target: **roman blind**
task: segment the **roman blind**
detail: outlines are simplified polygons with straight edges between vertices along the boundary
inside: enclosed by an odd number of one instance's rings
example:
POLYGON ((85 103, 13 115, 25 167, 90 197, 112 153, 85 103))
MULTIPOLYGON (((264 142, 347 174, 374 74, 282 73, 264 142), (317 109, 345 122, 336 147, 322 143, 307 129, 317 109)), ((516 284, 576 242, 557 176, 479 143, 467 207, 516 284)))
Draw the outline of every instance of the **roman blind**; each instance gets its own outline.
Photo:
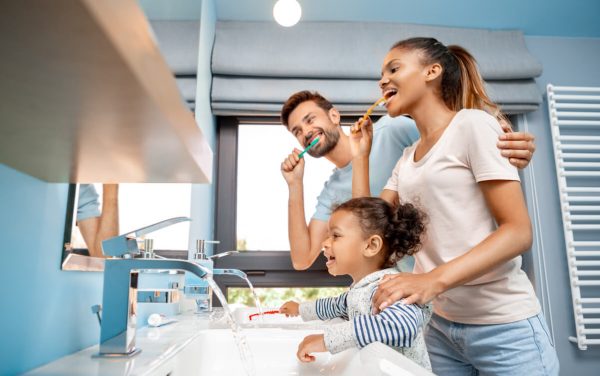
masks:
POLYGON ((378 82, 383 58, 393 44, 402 39, 418 36, 428 36, 436 38, 445 44, 458 44, 468 49, 477 59, 491 97, 509 114, 523 113, 537 109, 543 99, 533 79, 541 74, 542 66, 527 50, 522 32, 517 30, 497 31, 482 29, 466 29, 394 23, 348 22, 303 22, 291 28, 283 28, 272 22, 218 21, 212 60, 213 80, 211 98, 213 113, 217 115, 278 115, 284 101, 294 92, 305 89, 317 90, 332 101, 346 115, 360 114, 380 96, 378 82))

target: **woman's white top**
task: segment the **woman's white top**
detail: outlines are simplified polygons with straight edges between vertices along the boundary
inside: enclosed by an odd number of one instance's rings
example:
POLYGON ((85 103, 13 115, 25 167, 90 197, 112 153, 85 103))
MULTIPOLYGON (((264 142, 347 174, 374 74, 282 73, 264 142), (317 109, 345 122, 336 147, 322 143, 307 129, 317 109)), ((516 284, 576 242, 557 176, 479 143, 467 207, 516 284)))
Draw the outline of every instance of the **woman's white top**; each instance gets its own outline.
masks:
MULTIPOLYGON (((404 151, 384 189, 397 191, 402 202, 411 202, 425 211, 428 216, 426 239, 421 250, 415 254, 415 273, 427 272, 464 254, 481 242, 497 229, 497 225, 487 206, 478 182, 493 180, 508 180, 519 181, 517 169, 509 163, 508 159, 502 157, 496 145, 502 130, 496 119, 484 111, 476 110, 461 110, 455 116, 440 138, 427 154, 416 163, 413 155, 420 140, 404 151)), ((541 309, 531 283, 521 267, 522 257, 518 256, 465 285, 451 289, 440 295, 434 301, 434 312, 451 321, 469 324, 493 324, 514 322, 536 315, 541 309)))

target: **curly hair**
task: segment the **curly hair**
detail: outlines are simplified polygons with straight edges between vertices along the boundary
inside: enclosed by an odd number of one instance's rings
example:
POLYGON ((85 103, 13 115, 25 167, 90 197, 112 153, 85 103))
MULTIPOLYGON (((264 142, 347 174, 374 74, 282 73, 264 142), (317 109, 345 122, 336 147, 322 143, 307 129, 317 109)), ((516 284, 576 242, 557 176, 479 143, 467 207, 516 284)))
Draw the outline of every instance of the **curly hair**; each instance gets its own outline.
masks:
POLYGON ((371 197, 361 197, 352 199, 341 204, 334 208, 333 213, 341 210, 351 212, 359 221, 364 238, 374 235, 379 235, 383 239, 385 256, 384 267, 390 267, 406 255, 412 255, 420 249, 425 230, 426 215, 413 204, 405 203, 395 207, 381 198, 371 197))

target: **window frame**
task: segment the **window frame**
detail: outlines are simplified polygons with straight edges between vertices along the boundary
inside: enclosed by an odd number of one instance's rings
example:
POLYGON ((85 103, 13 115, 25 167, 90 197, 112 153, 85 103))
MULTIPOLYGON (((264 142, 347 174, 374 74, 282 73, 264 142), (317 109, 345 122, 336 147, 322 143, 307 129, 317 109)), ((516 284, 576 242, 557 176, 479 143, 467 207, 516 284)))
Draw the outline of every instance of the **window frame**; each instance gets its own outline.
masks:
MULTIPOLYGON (((238 143, 238 129, 245 124, 280 124, 279 119, 272 117, 241 117, 217 116, 217 130, 215 214, 215 238, 221 242, 215 247, 214 255, 237 248, 237 175, 238 143)), ((306 270, 298 271, 294 269, 289 254, 289 250, 273 251, 258 251, 248 250, 252 253, 239 253, 216 259, 214 268, 234 268, 244 270, 254 287, 348 287, 351 283, 351 278, 347 276, 334 277, 329 274, 323 257, 318 257, 314 264, 306 270)), ((216 276, 215 280, 226 296, 228 287, 248 287, 243 280, 226 276, 216 276)), ((214 300, 213 305, 219 305, 218 301, 214 300)))

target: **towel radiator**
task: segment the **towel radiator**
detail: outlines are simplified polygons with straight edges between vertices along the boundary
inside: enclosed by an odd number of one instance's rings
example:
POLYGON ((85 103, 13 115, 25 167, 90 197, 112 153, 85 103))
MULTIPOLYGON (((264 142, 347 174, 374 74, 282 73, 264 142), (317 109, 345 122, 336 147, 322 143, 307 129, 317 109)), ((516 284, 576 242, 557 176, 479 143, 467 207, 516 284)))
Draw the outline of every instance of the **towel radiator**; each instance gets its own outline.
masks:
POLYGON ((554 86, 550 84, 547 88, 547 95, 558 186, 572 297, 576 336, 568 338, 582 350, 586 350, 589 345, 600 345, 600 87, 568 87, 554 86))

